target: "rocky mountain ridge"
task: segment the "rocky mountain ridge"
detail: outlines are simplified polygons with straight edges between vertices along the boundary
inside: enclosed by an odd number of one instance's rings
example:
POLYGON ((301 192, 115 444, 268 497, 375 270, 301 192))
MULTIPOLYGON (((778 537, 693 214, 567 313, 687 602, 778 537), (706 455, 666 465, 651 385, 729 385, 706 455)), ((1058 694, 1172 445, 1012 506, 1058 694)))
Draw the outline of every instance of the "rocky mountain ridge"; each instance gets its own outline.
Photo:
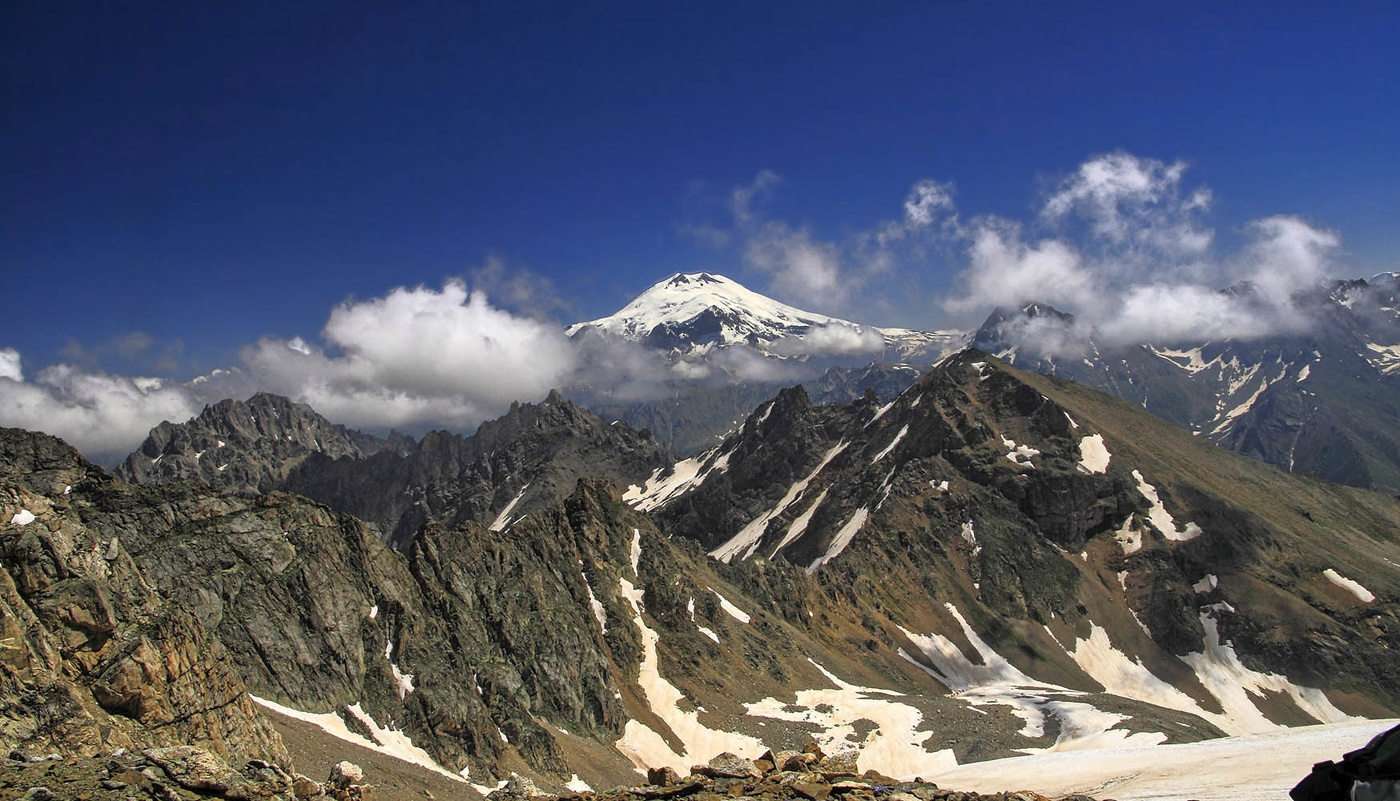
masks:
POLYGON ((1382 600, 1397 581, 1397 504, 1379 495, 1345 491, 1289 477, 1228 454, 1081 387, 1011 370, 971 350, 950 359, 887 406, 870 399, 848 407, 814 408, 799 389, 785 393, 758 411, 721 446, 631 489, 626 498, 658 519, 663 529, 699 540, 714 558, 733 562, 780 559, 801 567, 836 594, 864 597, 892 621, 876 628, 951 687, 972 693, 979 685, 946 649, 951 633, 996 631, 990 649, 1037 655, 1017 670, 1056 684, 1083 686, 1062 672, 1064 655, 1103 687, 1145 700, 1143 687, 1154 686, 1176 699, 1170 703, 1236 733, 1273 721, 1341 714, 1312 706, 1305 693, 1262 712, 1219 695, 1214 666, 1239 660, 1259 675, 1285 676, 1301 685, 1333 687, 1358 702, 1394 709, 1400 677, 1391 666, 1397 632, 1394 606, 1382 600), (1137 678, 1126 683, 1098 668, 1117 659, 1137 678), (912 587, 933 602, 910 601, 912 587))
POLYGON ((114 470, 114 476, 126 482, 151 484, 186 481, 248 493, 267 492, 281 487, 290 472, 312 453, 332 458, 362 459, 381 452, 403 455, 413 452, 416 442, 395 432, 386 440, 330 422, 306 405, 269 393, 257 393, 245 401, 227 399, 206 408, 195 418, 187 422, 166 421, 152 429, 147 439, 114 470))
POLYGON ((1310 322, 1301 332, 1246 340, 1146 344, 1112 348, 1098 344, 1094 332, 1082 328, 1072 316, 1034 302, 1016 310, 997 309, 973 336, 973 345, 1021 368, 1070 379, 1124 399, 1224 447, 1290 471, 1306 473, 1342 483, 1400 493, 1400 349, 1400 277, 1385 272, 1368 280, 1335 281, 1296 300, 1310 322))
POLYGON ((377 525, 387 541, 406 546, 428 519, 452 526, 472 519, 498 530, 537 508, 563 501, 580 476, 587 475, 625 483, 637 479, 668 459, 647 431, 636 431, 625 424, 612 425, 553 392, 541 404, 515 403, 504 417, 483 423, 471 437, 443 431, 428 432, 419 443, 398 435, 384 440, 331 423, 307 406, 263 392, 245 402, 223 401, 187 423, 162 423, 116 472, 119 478, 145 484, 188 482, 244 492, 292 491, 377 525), (200 458, 212 451, 217 458, 200 458))

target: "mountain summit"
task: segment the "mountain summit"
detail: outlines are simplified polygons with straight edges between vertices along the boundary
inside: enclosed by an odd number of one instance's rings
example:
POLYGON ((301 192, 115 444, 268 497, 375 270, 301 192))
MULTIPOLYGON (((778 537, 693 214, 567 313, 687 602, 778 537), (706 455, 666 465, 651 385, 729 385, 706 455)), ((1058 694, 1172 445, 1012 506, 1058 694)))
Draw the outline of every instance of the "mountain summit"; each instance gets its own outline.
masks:
POLYGON ((650 287, 614 315, 569 326, 566 332, 572 337, 591 330, 659 349, 704 353, 715 347, 747 345, 769 356, 852 355, 931 363, 960 336, 960 332, 937 331, 929 332, 864 325, 818 313, 798 309, 758 293, 725 276, 702 272, 674 275, 650 287))

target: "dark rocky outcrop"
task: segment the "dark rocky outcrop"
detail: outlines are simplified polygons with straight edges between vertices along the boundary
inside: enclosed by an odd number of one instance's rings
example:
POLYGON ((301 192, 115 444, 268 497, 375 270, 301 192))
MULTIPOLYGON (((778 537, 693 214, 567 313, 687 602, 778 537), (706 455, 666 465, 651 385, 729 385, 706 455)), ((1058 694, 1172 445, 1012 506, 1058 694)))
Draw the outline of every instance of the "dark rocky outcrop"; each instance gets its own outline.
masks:
POLYGON ((666 452, 644 431, 636 431, 624 424, 611 425, 553 392, 541 404, 514 404, 504 417, 484 423, 468 438, 442 431, 428 433, 411 454, 382 452, 367 459, 312 456, 289 475, 284 487, 376 524, 395 547, 407 548, 415 533, 430 520, 452 527, 470 521, 502 529, 532 512, 559 503, 572 492, 580 476, 611 481, 622 486, 639 481, 669 461, 666 452))
POLYGON ((234 761, 256 757, 286 762, 280 738, 260 716, 246 693, 236 666, 220 642, 187 608, 159 596, 119 535, 82 513, 87 495, 103 492, 111 480, 57 439, 10 429, 0 431, 0 638, 0 747, 87 754, 102 750, 197 743, 234 761))
POLYGON ((281 488, 291 471, 313 453, 329 458, 362 459, 380 452, 403 454, 413 451, 414 441, 395 432, 386 440, 330 422, 309 407, 270 393, 257 393, 246 401, 226 400, 205 408, 198 417, 186 422, 163 422, 152 430, 144 443, 113 471, 116 478, 133 483, 161 484, 180 481, 246 493, 265 492, 281 488))

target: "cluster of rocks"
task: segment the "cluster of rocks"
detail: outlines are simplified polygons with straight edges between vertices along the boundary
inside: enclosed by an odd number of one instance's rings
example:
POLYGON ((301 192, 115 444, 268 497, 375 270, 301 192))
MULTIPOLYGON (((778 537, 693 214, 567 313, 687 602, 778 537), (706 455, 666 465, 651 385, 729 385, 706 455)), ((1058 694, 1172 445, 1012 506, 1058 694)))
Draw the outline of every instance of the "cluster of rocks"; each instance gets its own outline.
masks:
MULTIPOLYGON (((560 801, 668 801, 675 798, 690 801, 888 801, 1051 801, 1047 797, 1028 790, 989 794, 942 789, 917 777, 914 781, 899 781, 872 770, 858 771, 856 751, 826 756, 815 742, 810 742, 800 751, 768 751, 755 761, 724 752, 703 765, 695 765, 685 778, 669 767, 648 770, 648 785, 556 797, 560 801)), ((545 797, 528 782, 515 781, 490 794, 487 801, 519 801, 545 797)), ((1072 795, 1060 801, 1095 801, 1088 796, 1072 795)))
POLYGON ((334 765, 327 780, 321 783, 299 773, 291 773, 275 763, 253 759, 236 771, 214 753, 188 745, 131 752, 121 749, 103 757, 65 758, 60 755, 30 756, 16 750, 0 763, 0 800, 47 801, 66 798, 76 801, 189 801, 218 798, 245 801, 304 801, 320 799, 375 801, 374 787, 363 783, 363 770, 349 761, 334 765))

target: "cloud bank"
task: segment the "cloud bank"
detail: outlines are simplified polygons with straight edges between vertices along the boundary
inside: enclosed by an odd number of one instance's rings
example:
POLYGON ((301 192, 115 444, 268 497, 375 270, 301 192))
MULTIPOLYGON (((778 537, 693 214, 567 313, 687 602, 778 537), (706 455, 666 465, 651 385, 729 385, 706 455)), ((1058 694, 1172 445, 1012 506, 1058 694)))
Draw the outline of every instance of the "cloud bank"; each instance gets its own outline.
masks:
MULTIPOLYGON (((733 221, 727 229, 705 224, 708 236, 691 238, 735 249, 745 267, 769 278, 768 292, 804 307, 868 321, 870 311, 912 307, 910 288, 934 270, 952 271, 952 287, 926 301, 969 327, 977 324, 995 307, 1018 308, 1028 302, 1046 303, 1077 316, 1076 333, 1059 339, 1082 342, 1091 333, 1101 345, 1253 337, 1306 330, 1313 322, 1295 306, 1295 294, 1312 289, 1332 271, 1341 244, 1337 235, 1297 216, 1282 214, 1248 222, 1240 232, 1243 246, 1223 254, 1209 219, 1215 200, 1210 188, 1191 182, 1189 165, 1116 152, 1090 157, 1047 190, 1023 221, 995 215, 963 216, 956 205, 954 185, 928 178, 913 183, 897 216, 837 239, 824 239, 807 227, 764 217, 762 202, 779 189, 779 177, 765 170, 750 184, 733 189, 728 206, 733 221), (1247 284, 1248 292, 1223 292, 1247 284)), ((1056 321, 1043 320, 1032 327, 1042 336, 1056 321)))
POLYGON ((1203 220, 1212 202, 1208 188, 1184 189, 1185 165, 1116 153, 1089 159, 1042 201, 1035 230, 1018 222, 990 216, 975 219, 959 234, 966 242, 967 260, 943 306, 953 313, 970 313, 1040 301, 1075 314, 1086 331, 1091 329, 1101 345, 1124 345, 1149 341, 1163 344, 1225 338, 1246 338, 1305 330, 1312 322, 1295 304, 1295 295, 1315 288, 1329 273, 1341 242, 1335 233, 1319 229, 1297 216, 1281 215, 1254 221, 1245 226, 1246 244, 1237 254, 1222 256, 1214 252, 1215 233, 1203 220), (1231 286, 1246 286, 1248 291, 1223 292, 1231 286))
POLYGON ((299 337, 288 340, 264 338, 242 350, 239 367, 182 384, 147 378, 118 376, 65 364, 48 367, 30 381, 25 379, 19 352, 0 349, 0 424, 46 431, 65 439, 91 458, 110 463, 133 449, 162 420, 183 421, 198 414, 204 405, 228 397, 244 397, 263 389, 306 403, 334 421, 365 428, 444 426, 467 429, 504 410, 515 399, 537 399, 569 379, 576 365, 576 351, 556 324, 510 313, 492 305, 482 291, 470 291, 461 280, 450 280, 441 288, 397 288, 381 298, 342 304, 330 312, 318 347, 299 337))

